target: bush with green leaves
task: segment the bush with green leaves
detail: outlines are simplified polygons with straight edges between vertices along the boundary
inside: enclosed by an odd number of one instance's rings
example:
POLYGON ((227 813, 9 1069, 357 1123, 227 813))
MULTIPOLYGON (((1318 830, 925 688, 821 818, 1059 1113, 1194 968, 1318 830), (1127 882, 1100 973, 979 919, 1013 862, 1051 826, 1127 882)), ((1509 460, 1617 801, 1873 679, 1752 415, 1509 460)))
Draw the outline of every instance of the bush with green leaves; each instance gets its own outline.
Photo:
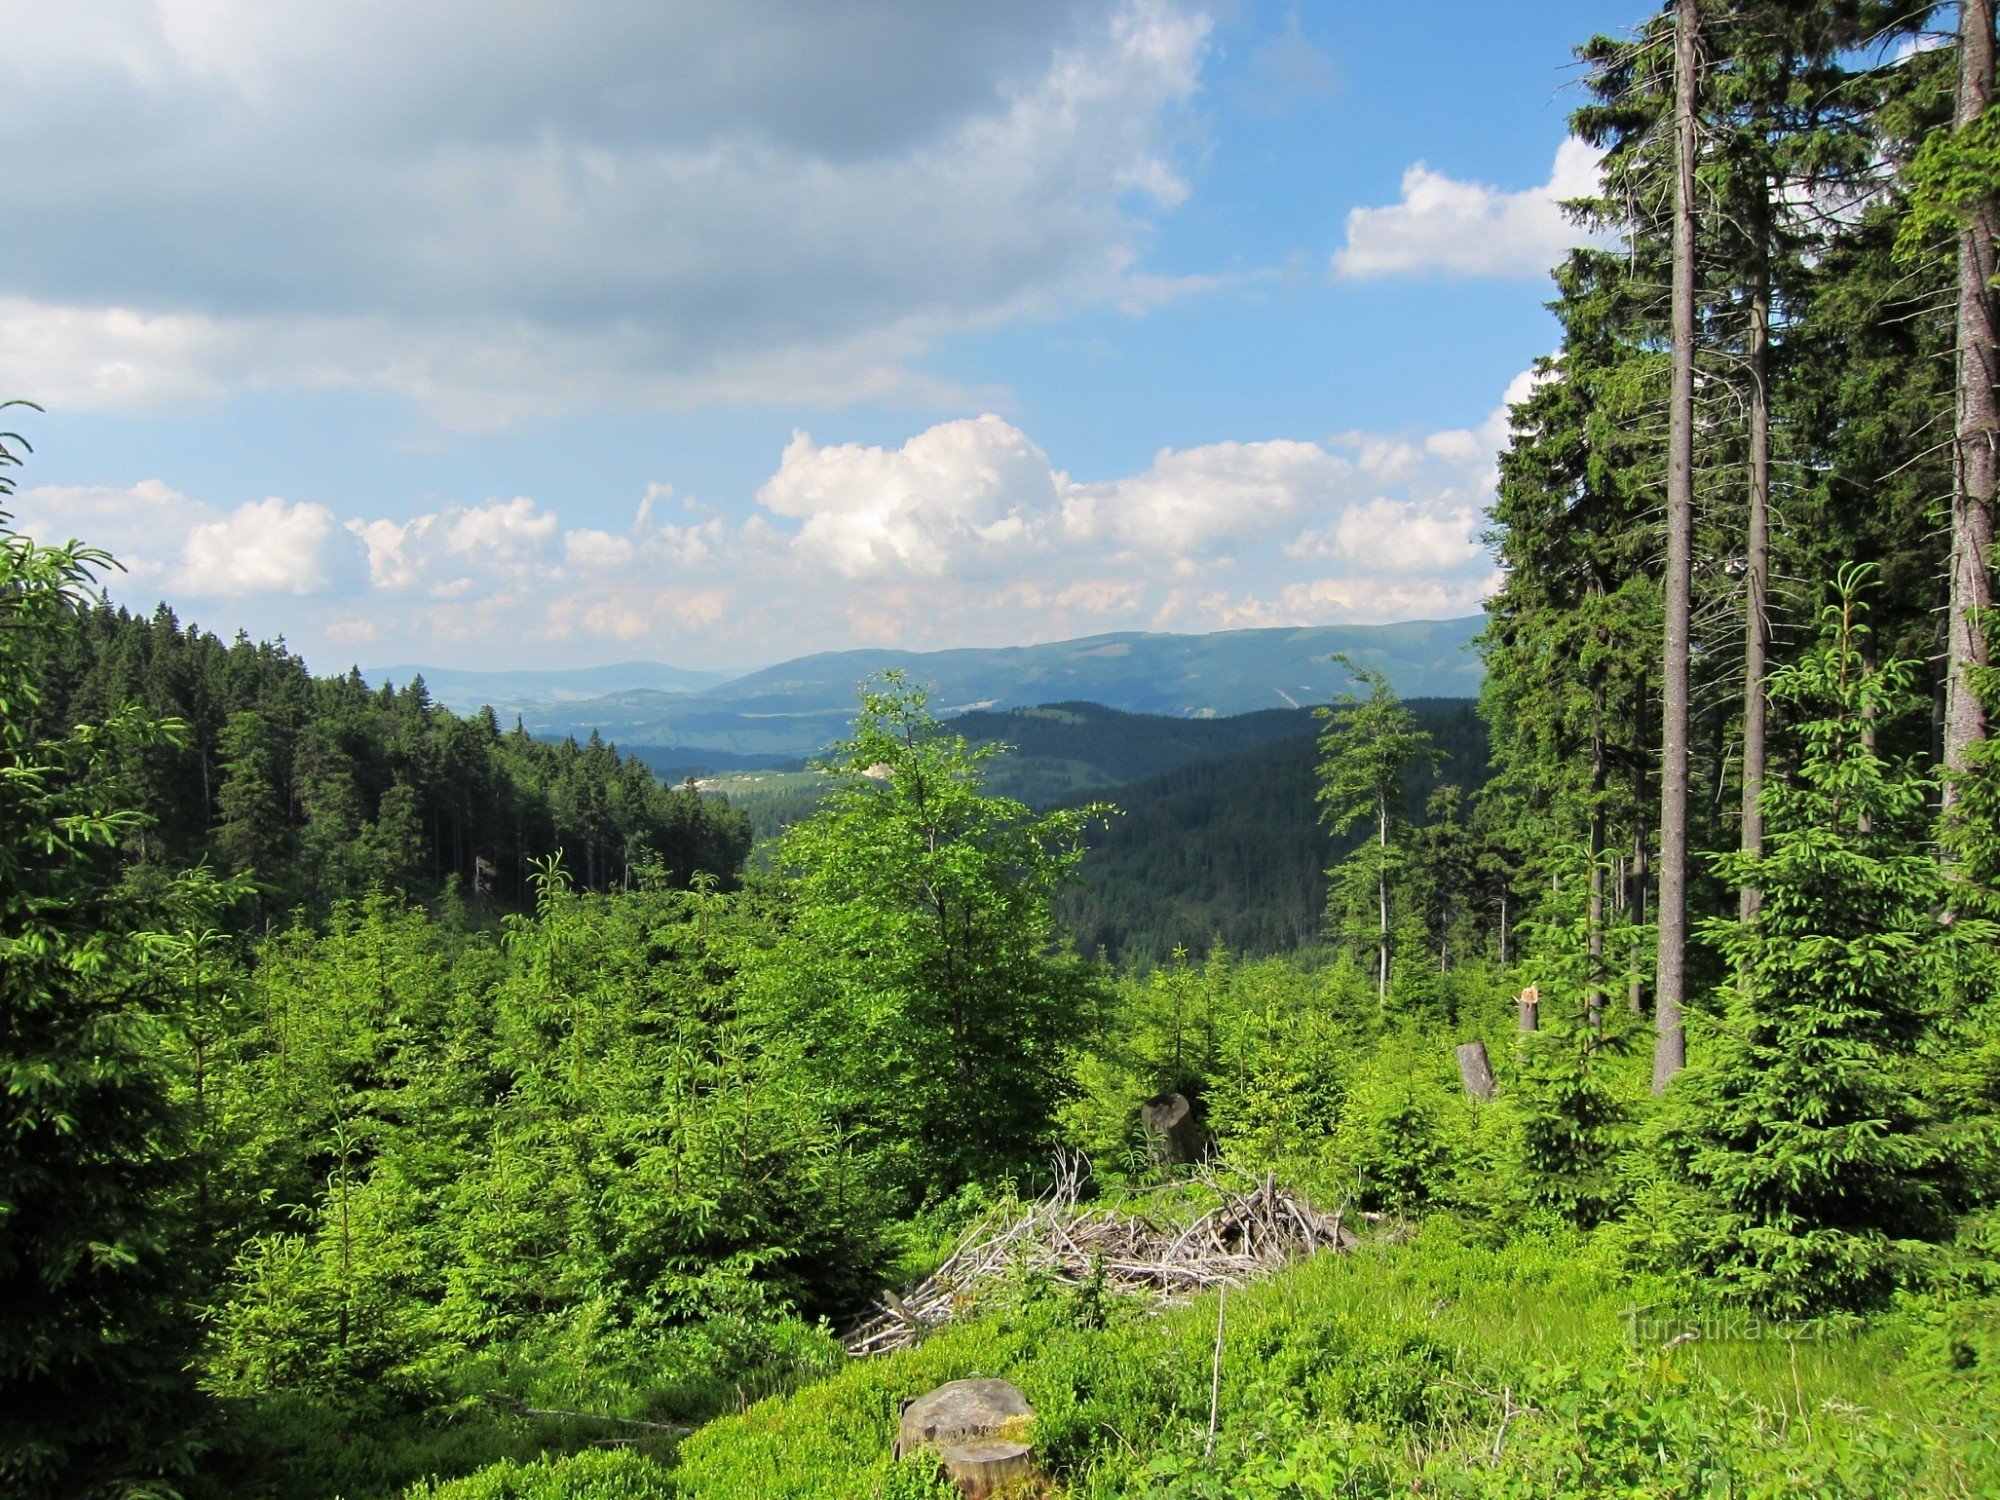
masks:
MULTIPOLYGON (((244 1136, 230 1164, 281 1197, 282 1213, 246 1216, 234 1271, 215 1299, 204 1378, 217 1397, 281 1414, 317 1400, 375 1427, 455 1419, 509 1453, 518 1437, 490 1414, 522 1405, 645 1420, 680 1419, 824 1367, 833 1348, 802 1316, 851 1305, 859 1286, 877 1286, 888 1194, 867 1176, 811 1093, 742 1019, 742 965, 769 937, 747 897, 673 890, 660 878, 617 896, 577 892, 554 864, 542 872, 537 910, 509 922, 503 946, 380 899, 274 943, 248 984, 243 1009, 260 1019, 263 1037, 217 1086, 290 1129, 244 1136)), ((384 1455, 368 1483, 408 1481, 384 1455)), ((326 1439, 306 1424, 302 1444, 326 1439)))
POLYGON ((1461 1194, 1464 1177, 1476 1163, 1478 1120, 1453 1071, 1451 1051, 1436 1038, 1422 1032, 1399 1032, 1388 1036, 1352 1080, 1332 1141, 1330 1155, 1335 1179, 1362 1209, 1411 1216, 1451 1204, 1461 1194))
POLYGON ((526 1463, 510 1461, 487 1467, 467 1477, 446 1481, 431 1480, 411 1486, 403 1500, 673 1500, 675 1491, 668 1468, 642 1452, 626 1448, 553 1457, 526 1463))
POLYGON ((1536 1030, 1510 1036, 1501 1066, 1504 1081, 1494 1107, 1500 1134, 1490 1185, 1491 1207, 1515 1224, 1547 1218, 1589 1229, 1614 1215, 1627 1194, 1625 1153, 1633 1142, 1644 1086, 1631 1062, 1637 1021, 1623 1006, 1610 1003, 1602 950, 1623 951, 1627 930, 1615 926, 1596 953, 1591 940, 1590 882, 1573 870, 1521 934, 1525 951, 1516 976, 1533 984, 1539 994, 1536 1030))

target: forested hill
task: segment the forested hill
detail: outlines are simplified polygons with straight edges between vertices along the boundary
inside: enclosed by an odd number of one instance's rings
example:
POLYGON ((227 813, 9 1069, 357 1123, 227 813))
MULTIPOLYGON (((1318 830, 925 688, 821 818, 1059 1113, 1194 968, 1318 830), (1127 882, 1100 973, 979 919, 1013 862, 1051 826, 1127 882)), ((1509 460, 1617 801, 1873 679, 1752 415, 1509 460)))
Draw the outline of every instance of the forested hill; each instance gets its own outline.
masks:
MULTIPOLYGON (((1142 965, 1166 958, 1178 947, 1200 956, 1218 944, 1238 954, 1277 954, 1316 944, 1327 934, 1328 868, 1357 844, 1359 831, 1335 840, 1323 826, 1317 801, 1320 719, 1311 709, 1287 709, 1201 720, 1124 713, 1089 703, 1061 703, 1003 712, 973 711, 946 722, 970 744, 1008 747, 982 766, 987 790, 1041 808, 1105 801, 1119 810, 1108 826, 1093 832, 1075 883, 1058 898, 1058 912, 1078 951, 1142 965)), ((1436 769, 1414 763, 1402 776, 1401 821, 1423 828, 1431 825, 1430 796, 1438 786, 1457 786, 1464 795, 1449 814, 1460 823, 1487 775, 1487 737, 1475 703, 1464 699, 1413 699, 1406 705, 1444 758, 1436 769)), ((810 772, 749 773, 720 783, 751 820, 759 848, 767 854, 784 827, 813 815, 828 784, 810 772)))
POLYGON ((1317 729, 1310 709, 1282 708, 1215 718, 1189 719, 1126 712, 1087 702, 1065 702, 1001 711, 972 711, 949 720, 952 729, 973 745, 1004 745, 1006 753, 988 763, 988 784, 993 790, 1036 806, 1049 805, 1072 793, 1094 787, 1109 787, 1183 766, 1193 761, 1222 757, 1280 742, 1310 739, 1317 729))
POLYGON ((478 889, 512 905, 526 900, 533 863, 562 850, 572 880, 590 889, 626 884, 650 855, 683 885, 699 870, 731 880, 750 847, 747 821, 720 800, 662 787, 647 767, 598 740, 546 743, 500 727, 491 709, 461 717, 431 701, 422 681, 372 691, 358 675, 315 677, 283 643, 253 643, 240 633, 231 644, 179 620, 165 605, 149 616, 101 607, 80 610, 76 628, 55 636, 41 665, 39 720, 53 732, 78 723, 101 723, 126 702, 185 724, 184 734, 138 751, 123 768, 121 796, 143 819, 131 853, 141 864, 172 870, 202 862, 253 876, 267 915, 302 905, 316 910, 379 886, 415 897, 435 897, 454 875, 468 897, 478 889))
MULTIPOLYGON (((1120 815, 1092 834, 1078 882, 1059 897, 1056 909, 1080 950, 1139 965, 1165 960, 1179 947, 1200 956, 1218 945, 1238 954, 1277 954, 1313 945, 1328 932, 1328 869, 1363 840, 1364 829, 1335 839, 1319 818, 1318 721, 1307 710, 1245 718, 1288 723, 1293 733, 1228 755, 1198 759, 1110 788, 1069 794, 1068 805, 1099 799, 1117 806, 1120 815)), ((1407 705, 1444 758, 1436 768, 1413 764, 1402 776, 1402 817, 1417 826, 1425 849, 1439 843, 1433 813, 1458 818, 1487 777, 1487 734, 1473 702, 1432 698, 1407 705), (1446 814, 1431 807, 1432 793, 1440 786, 1458 786, 1465 797, 1446 814)))

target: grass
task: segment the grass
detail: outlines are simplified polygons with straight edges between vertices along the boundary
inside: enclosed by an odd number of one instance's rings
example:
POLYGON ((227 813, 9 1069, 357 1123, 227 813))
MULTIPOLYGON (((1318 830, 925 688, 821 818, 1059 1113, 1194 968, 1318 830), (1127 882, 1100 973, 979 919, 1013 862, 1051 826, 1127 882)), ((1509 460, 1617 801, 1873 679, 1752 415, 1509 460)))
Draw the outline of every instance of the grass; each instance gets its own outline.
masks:
POLYGON ((1903 1324, 1822 1340, 1713 1341, 1634 1349, 1627 1315, 1633 1298, 1585 1239, 1529 1240, 1497 1250, 1468 1240, 1451 1220, 1435 1220, 1412 1243, 1308 1262, 1265 1284, 1231 1295, 1225 1312, 1220 1419, 1211 1455, 1208 1422, 1217 1307, 1210 1297, 1158 1316, 1118 1309, 1105 1327, 1086 1327, 1070 1299, 1025 1288, 1015 1305, 890 1359, 850 1365, 820 1384, 709 1424, 683 1443, 674 1480, 683 1500, 779 1500, 924 1493, 927 1476, 887 1457, 899 1402, 946 1380, 991 1374, 1015 1380, 1038 1412, 1037 1447, 1065 1493, 1083 1500, 1116 1496, 1518 1495, 1969 1496, 2000 1492, 2000 1452, 1911 1366, 1903 1324))
POLYGON ((1277 1500, 1408 1495, 1742 1497, 1746 1500, 1963 1500, 2000 1494, 1999 1400, 1988 1366, 2000 1353, 1992 1305, 1917 1303, 1871 1323, 1805 1340, 1709 1314, 1705 1337, 1635 1344, 1631 1311, 1668 1294, 1622 1277, 1609 1239, 1557 1234, 1494 1245, 1451 1216, 1436 1216, 1403 1244, 1378 1243, 1348 1257, 1317 1257, 1226 1298, 1217 1422, 1211 1439, 1210 1404, 1218 1309, 1213 1295, 1161 1312, 1125 1302, 1103 1306, 1024 1277, 991 1309, 897 1356, 842 1365, 826 1378, 701 1426, 666 1461, 631 1452, 499 1465, 459 1481, 410 1491, 411 1500, 843 1500, 907 1500, 948 1494, 923 1462, 895 1462, 889 1451, 901 1403, 951 1379, 994 1375, 1015 1381, 1038 1413, 1034 1439, 1056 1495, 1082 1500, 1159 1495, 1170 1500, 1277 1500))

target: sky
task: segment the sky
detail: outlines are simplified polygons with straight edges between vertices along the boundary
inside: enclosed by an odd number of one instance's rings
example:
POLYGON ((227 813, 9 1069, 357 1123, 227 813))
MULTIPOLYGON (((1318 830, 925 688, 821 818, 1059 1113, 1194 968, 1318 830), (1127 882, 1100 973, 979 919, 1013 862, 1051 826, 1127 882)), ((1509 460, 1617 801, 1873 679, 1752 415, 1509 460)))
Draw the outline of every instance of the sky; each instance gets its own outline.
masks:
POLYGON ((317 671, 408 663, 465 668, 560 668, 639 659, 736 670, 822 649, 1022 644, 1094 634, 1442 618, 1475 613, 1497 575, 1479 535, 1512 400, 1556 341, 1547 270, 1579 236, 1556 204, 1591 187, 1596 163, 1564 125, 1580 97, 1575 45, 1641 19, 1639 0, 1435 0, 1423 6, 1206 0, 732 0, 0 0, 0 141, 11 169, 0 229, 0 390, 46 409, 6 414, 34 447, 12 505, 18 531, 109 547, 125 568, 106 582, 118 602, 291 643, 317 671))

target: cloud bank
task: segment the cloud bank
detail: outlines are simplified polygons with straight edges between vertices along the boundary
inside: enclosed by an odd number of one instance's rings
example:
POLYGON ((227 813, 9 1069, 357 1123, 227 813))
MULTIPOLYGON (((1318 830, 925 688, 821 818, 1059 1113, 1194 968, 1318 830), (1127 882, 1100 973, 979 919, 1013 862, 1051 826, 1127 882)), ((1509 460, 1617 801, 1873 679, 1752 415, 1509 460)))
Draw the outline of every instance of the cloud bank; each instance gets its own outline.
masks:
MULTIPOLYGON (((110 582, 113 595, 142 608, 161 596, 229 626, 270 616, 325 669, 380 652, 459 665, 600 660, 608 643, 690 665, 738 665, 790 655, 803 634, 820 646, 1013 644, 1121 629, 1183 630, 1452 616, 1475 611, 1497 576, 1478 535, 1508 427, 1505 403, 1477 426, 1409 436, 1351 433, 1318 442, 1284 439, 1163 450, 1141 471, 1083 481, 1060 469, 1028 433, 994 414, 934 424, 894 447, 820 442, 802 430, 784 448, 745 518, 736 522, 661 482, 648 487, 623 529, 573 524, 531 496, 497 496, 402 517, 334 514, 321 505, 268 498, 224 511, 152 479, 124 488, 31 488, 15 497, 20 528, 48 541, 76 534, 112 548, 131 572, 110 582)), ((1526 376, 1509 388, 1507 403, 1526 394, 1526 376)))

